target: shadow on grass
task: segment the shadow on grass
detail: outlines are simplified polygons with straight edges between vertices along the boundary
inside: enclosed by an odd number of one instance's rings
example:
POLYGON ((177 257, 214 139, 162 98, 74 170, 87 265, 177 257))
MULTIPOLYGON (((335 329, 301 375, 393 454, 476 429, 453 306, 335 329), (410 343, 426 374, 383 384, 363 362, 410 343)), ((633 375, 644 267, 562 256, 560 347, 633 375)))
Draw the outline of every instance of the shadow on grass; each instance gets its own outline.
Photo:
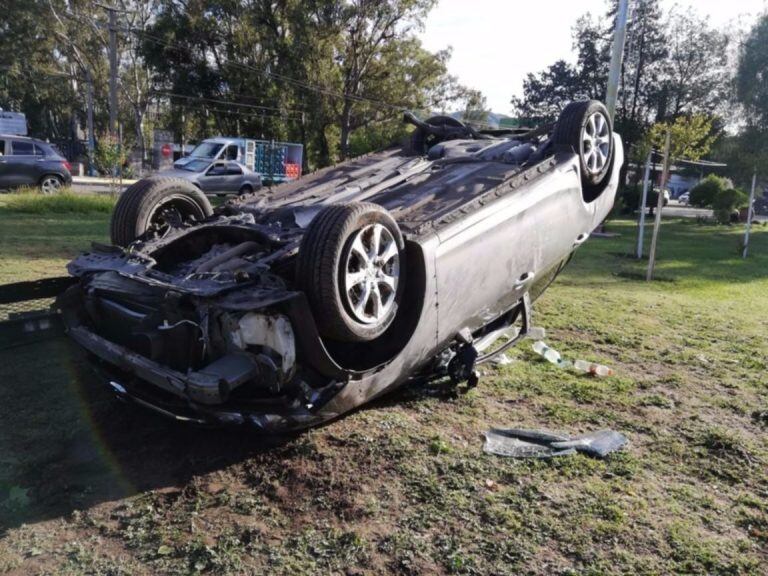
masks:
MULTIPOLYGON (((193 478, 274 451, 276 458, 284 457, 282 449, 302 433, 267 437, 247 428, 203 428, 170 420, 133 405, 119 402, 90 367, 83 353, 65 337, 61 336, 0 352, 0 478, 0 535, 8 529, 45 520, 69 517, 74 510, 85 510, 102 503, 153 490, 185 485, 193 478)), ((359 408, 365 410, 412 403, 424 398, 454 399, 463 392, 447 378, 417 379, 392 393, 359 408)))
POLYGON ((170 421, 134 406, 119 403, 87 365, 83 355, 64 336, 51 340, 0 352, 0 528, 0 534, 21 524, 68 516, 71 512, 145 491, 185 484, 194 476, 222 468, 283 445, 296 435, 265 437, 245 429, 206 429, 170 421))

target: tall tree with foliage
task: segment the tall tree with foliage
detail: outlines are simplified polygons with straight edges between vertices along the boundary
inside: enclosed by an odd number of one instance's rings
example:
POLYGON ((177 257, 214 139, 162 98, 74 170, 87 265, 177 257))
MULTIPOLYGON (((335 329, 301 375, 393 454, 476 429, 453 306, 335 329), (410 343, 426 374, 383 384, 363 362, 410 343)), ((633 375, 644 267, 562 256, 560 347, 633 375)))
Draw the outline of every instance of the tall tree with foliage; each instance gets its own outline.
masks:
POLYGON ((735 84, 737 99, 747 113, 748 124, 768 131, 768 12, 760 18, 747 37, 740 54, 735 84))

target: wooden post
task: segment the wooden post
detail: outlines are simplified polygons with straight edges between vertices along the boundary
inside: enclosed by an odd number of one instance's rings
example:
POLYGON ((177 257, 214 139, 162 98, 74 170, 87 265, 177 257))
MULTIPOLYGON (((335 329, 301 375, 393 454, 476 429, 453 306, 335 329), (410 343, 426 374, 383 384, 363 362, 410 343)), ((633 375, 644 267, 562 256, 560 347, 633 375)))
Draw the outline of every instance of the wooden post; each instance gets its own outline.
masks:
POLYGON ((657 208, 654 223, 651 246, 649 256, 649 260, 646 277, 646 281, 651 281, 653 277, 656 250, 663 206, 664 198, 664 191, 666 187, 669 174, 669 159, 671 139, 670 131, 667 129, 663 158, 663 168, 661 184, 658 196, 657 208))
POLYGON ((753 176, 751 190, 749 198, 749 205, 748 209, 743 251, 743 258, 746 258, 748 253, 748 247, 751 225, 752 220, 753 216, 753 208, 756 185, 756 170, 753 172, 753 176))

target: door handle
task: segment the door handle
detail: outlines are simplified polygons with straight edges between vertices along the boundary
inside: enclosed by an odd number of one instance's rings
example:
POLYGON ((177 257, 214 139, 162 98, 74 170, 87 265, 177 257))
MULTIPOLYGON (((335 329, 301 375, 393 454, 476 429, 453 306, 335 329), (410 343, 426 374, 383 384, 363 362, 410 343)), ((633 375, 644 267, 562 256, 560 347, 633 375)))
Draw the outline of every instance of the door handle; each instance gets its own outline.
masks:
POLYGON ((580 246, 582 244, 589 238, 590 234, 588 233, 582 233, 577 236, 577 237, 574 242, 574 247, 580 246))
POLYGON ((515 283, 513 288, 517 289, 521 288, 534 279, 535 273, 531 271, 532 272, 527 272, 521 275, 515 283))

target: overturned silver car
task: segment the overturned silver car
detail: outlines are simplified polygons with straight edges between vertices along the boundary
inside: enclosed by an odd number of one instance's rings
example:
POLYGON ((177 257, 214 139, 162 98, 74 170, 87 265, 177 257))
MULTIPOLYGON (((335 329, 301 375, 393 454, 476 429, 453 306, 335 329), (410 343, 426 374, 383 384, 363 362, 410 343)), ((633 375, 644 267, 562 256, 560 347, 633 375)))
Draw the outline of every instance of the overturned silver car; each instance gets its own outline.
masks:
POLYGON ((623 160, 622 146, 602 103, 591 101, 569 104, 556 123, 521 133, 505 131, 479 132, 449 117, 435 117, 423 122, 407 117, 417 127, 406 145, 354 159, 258 194, 246 195, 213 210, 198 190, 181 180, 158 178, 139 182, 123 193, 112 220, 113 246, 96 246, 70 263, 68 270, 77 280, 58 300, 69 335, 92 355, 116 393, 169 416, 200 423, 250 425, 265 431, 300 429, 330 420, 418 376, 443 373, 458 381, 476 382, 475 367, 524 337, 530 325, 531 305, 612 208, 623 160))

